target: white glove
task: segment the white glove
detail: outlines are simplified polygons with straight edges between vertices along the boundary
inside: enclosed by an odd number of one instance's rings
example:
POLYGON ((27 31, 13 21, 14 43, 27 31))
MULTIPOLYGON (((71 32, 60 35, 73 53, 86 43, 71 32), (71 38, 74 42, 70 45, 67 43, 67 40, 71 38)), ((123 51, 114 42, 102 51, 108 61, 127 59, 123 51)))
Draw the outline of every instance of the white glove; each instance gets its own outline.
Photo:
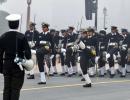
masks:
POLYGON ((51 55, 50 59, 53 59, 54 57, 54 55, 51 55))
POLYGON ((111 56, 110 55, 108 52, 106 55, 106 59, 107 59, 111 56))
POLYGON ((77 45, 75 45, 73 46, 74 50, 75 51, 79 50, 79 46, 77 45))
POLYGON ((63 56, 66 56, 66 52, 63 52, 63 56))
POLYGON ((95 62, 98 63, 98 61, 99 57, 97 55, 95 58, 95 62))
POLYGON ((118 53, 117 57, 120 58, 121 56, 119 52, 118 53))
POLYGON ((30 43, 29 41, 29 45, 31 48, 35 46, 35 43, 31 41, 30 43))
POLYGON ((78 63, 80 61, 80 57, 78 57, 78 63))
POLYGON ((81 49, 85 49, 85 45, 81 40, 79 44, 78 44, 81 49))
POLYGON ((113 55, 113 59, 116 60, 116 55, 113 55))
POLYGON ((36 50, 32 50, 31 48, 31 53, 34 54, 36 54, 36 50))
POLYGON ((48 42, 44 41, 40 41, 40 44, 46 44, 48 42))
POLYGON ((122 50, 126 50, 127 47, 124 45, 122 45, 122 50))
POLYGON ((66 49, 62 48, 61 49, 62 54, 64 52, 66 52, 66 49))

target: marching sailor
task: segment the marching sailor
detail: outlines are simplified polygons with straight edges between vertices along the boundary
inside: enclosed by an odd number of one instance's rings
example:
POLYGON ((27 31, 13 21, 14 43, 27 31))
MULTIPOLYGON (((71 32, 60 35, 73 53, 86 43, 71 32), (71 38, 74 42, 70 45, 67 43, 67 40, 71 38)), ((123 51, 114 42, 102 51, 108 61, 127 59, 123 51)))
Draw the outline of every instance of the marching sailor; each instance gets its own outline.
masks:
POLYGON ((121 74, 120 78, 121 77, 125 77, 126 75, 126 69, 127 65, 126 67, 127 60, 128 46, 128 33, 127 29, 123 29, 121 30, 122 34, 122 41, 120 41, 120 49, 119 47, 120 51, 119 50, 120 57, 119 62, 118 62, 120 66, 120 70, 119 70, 121 74))
POLYGON ((66 61, 66 52, 67 46, 69 35, 67 31, 68 30, 61 30, 62 37, 61 40, 61 48, 60 52, 61 64, 62 71, 60 75, 62 76, 66 76, 64 75, 67 74, 68 72, 66 61))
MULTIPOLYGON (((73 71, 73 75, 76 75, 78 73, 77 62, 76 64, 77 58, 76 59, 77 55, 77 52, 75 51, 73 51, 73 53, 71 57, 73 57, 71 59, 71 63, 73 71)), ((70 39, 70 41, 74 43, 77 39, 78 38, 78 34, 74 32, 75 28, 73 26, 69 26, 68 31, 68 32, 70 36, 71 41, 70 39)))
POLYGON ((112 26, 111 29, 111 33, 107 34, 106 39, 108 44, 107 47, 108 45, 107 50, 108 54, 106 55, 108 59, 109 66, 110 70, 109 69, 110 73, 110 78, 113 78, 115 75, 115 68, 114 68, 116 56, 118 55, 119 47, 119 42, 121 41, 122 37, 118 32, 117 27, 116 26, 112 26))
POLYGON ((53 35, 54 49, 54 56, 52 60, 52 66, 54 69, 54 74, 55 74, 59 73, 57 72, 56 61, 57 59, 56 58, 57 54, 61 53, 60 52, 60 50, 61 46, 60 48, 61 43, 60 42, 62 38, 63 37, 59 36, 59 31, 55 31, 53 35))
POLYGON ((89 37, 89 35, 88 30, 84 30, 83 34, 82 32, 81 35, 82 33, 81 38, 79 44, 78 44, 81 50, 80 55, 80 66, 82 71, 83 77, 85 80, 86 84, 82 86, 85 87, 91 87, 92 85, 91 80, 88 73, 88 70, 91 65, 92 61, 91 63, 91 58, 94 58, 92 57, 96 55, 95 50, 94 52, 92 48, 91 50, 89 43, 91 40, 89 37))
POLYGON ((127 52, 126 65, 126 72, 129 73, 130 73, 130 34, 128 32, 126 39, 125 40, 127 44, 127 52))
MULTIPOLYGON (((36 66, 36 48, 35 44, 38 38, 39 33, 36 29, 35 26, 36 24, 32 22, 30 22, 29 26, 29 30, 26 31, 25 34, 26 37, 30 46, 32 53, 32 58, 35 63, 36 66)), ((35 66, 34 69, 30 71, 29 76, 28 75, 27 79, 34 79, 35 78, 34 75, 35 66)))
POLYGON ((98 44, 99 42, 99 56, 98 60, 99 72, 99 77, 104 77, 104 76, 106 73, 106 66, 105 68, 106 62, 106 52, 107 48, 106 37, 106 31, 105 30, 101 30, 99 33, 98 44))
POLYGON ((36 42, 36 46, 37 50, 36 51, 36 55, 38 63, 38 69, 39 67, 41 81, 38 83, 39 85, 44 84, 46 84, 45 69, 44 71, 45 67, 44 69, 45 65, 45 60, 49 70, 48 73, 49 75, 51 71, 52 66, 51 68, 51 60, 50 58, 53 51, 53 47, 54 47, 52 39, 52 36, 49 31, 49 24, 45 23, 42 23, 42 28, 43 32, 40 33, 38 37, 38 41, 36 42))
POLYGON ((78 70, 77 69, 76 62, 76 58, 77 52, 72 50, 73 45, 74 47, 74 42, 75 42, 78 36, 75 32, 74 34, 74 27, 70 26, 72 27, 69 27, 68 32, 67 44, 66 53, 66 62, 68 69, 68 77, 71 77, 72 75, 76 75, 78 70))
MULTIPOLYGON (((95 59, 98 53, 98 35, 93 28, 88 28, 88 40, 86 41, 90 41, 86 44, 97 53, 96 54, 96 55, 92 57, 91 56, 91 61, 90 65, 89 72, 90 77, 94 77, 96 73, 95 63, 96 65, 95 60, 95 59)), ((97 65, 96 66, 97 68, 97 65)))

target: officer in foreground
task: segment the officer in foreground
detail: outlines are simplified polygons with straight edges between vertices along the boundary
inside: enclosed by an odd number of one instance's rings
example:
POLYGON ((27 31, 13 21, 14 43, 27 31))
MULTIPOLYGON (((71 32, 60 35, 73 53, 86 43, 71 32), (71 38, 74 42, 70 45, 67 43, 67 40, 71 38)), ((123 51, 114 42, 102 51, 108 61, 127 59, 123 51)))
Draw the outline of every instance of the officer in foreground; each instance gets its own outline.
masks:
POLYGON ((6 20, 8 20, 8 23, 10 30, 2 35, 0 38, 0 73, 3 73, 4 79, 4 87, 3 96, 3 100, 19 100, 20 92, 21 89, 23 85, 24 81, 24 70, 21 66, 14 62, 14 60, 16 56, 22 58, 22 59, 26 58, 27 59, 31 59, 31 53, 30 48, 28 44, 27 40, 23 34, 17 31, 19 26, 19 21, 21 16, 16 14, 12 14, 8 16, 7 15, 6 20))

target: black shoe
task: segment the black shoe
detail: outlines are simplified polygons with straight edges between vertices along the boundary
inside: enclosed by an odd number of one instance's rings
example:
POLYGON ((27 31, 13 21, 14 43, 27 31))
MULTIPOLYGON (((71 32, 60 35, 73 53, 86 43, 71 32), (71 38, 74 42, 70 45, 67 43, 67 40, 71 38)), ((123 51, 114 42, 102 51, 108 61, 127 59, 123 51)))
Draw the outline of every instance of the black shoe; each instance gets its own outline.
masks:
POLYGON ((54 76, 54 74, 49 74, 49 76, 54 76))
POLYGON ((104 73, 104 76, 108 74, 106 73, 104 73))
POLYGON ((117 72, 118 74, 122 74, 118 69, 117 72))
POLYGON ((130 71, 127 71, 126 69, 126 73, 130 73, 130 71))
POLYGON ((53 73, 56 75, 59 73, 55 72, 53 73))
POLYGON ((38 85, 45 85, 47 83, 45 82, 39 82, 38 85))
POLYGON ((72 74, 68 74, 67 77, 72 77, 74 75, 72 74))
POLYGON ((75 75, 73 76, 77 75, 77 72, 72 74, 75 75))
POLYGON ((115 74, 110 74, 110 78, 114 78, 115 74))
POLYGON ((79 76, 82 76, 82 74, 79 74, 79 76))
POLYGON ((92 86, 91 82, 90 84, 86 84, 82 86, 86 88, 87 87, 92 87, 92 86))
POLYGON ((85 78, 82 78, 81 81, 85 81, 85 78))
POLYGON ((107 73, 110 74, 111 74, 110 70, 107 70, 107 73))
POLYGON ((61 73, 60 76, 65 76, 65 73, 61 73))
POLYGON ((35 79, 34 75, 31 75, 26 78, 28 79, 35 79))
POLYGON ((68 72, 65 72, 65 74, 68 74, 68 72))
POLYGON ((126 77, 126 75, 122 75, 119 77, 124 78, 126 77))
POLYGON ((96 76, 94 75, 89 75, 89 77, 93 78, 94 77, 96 76))
POLYGON ((99 77, 104 77, 104 75, 99 75, 99 77))
POLYGON ((30 74, 27 74, 27 76, 30 76, 30 74))

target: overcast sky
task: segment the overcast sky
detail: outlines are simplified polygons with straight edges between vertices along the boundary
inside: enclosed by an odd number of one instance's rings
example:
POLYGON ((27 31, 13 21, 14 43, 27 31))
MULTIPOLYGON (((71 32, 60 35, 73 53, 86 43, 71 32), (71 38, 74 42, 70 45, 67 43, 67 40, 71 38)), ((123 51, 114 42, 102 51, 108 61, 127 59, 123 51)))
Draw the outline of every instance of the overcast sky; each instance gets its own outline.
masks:
MULTIPOLYGON (((59 29, 66 28, 71 25, 75 26, 77 29, 78 23, 82 22, 81 21, 81 17, 83 21, 82 23, 82 27, 94 26, 94 20, 92 21, 86 21, 85 16, 85 7, 84 0, 32 0, 31 11, 31 20, 34 20, 34 16, 36 16, 37 29, 40 31, 41 31, 41 25, 40 27, 41 22, 48 22, 51 26, 51 28, 55 28, 59 29)), ((120 28, 126 28, 130 29, 130 15, 129 11, 130 7, 130 0, 99 0, 98 15, 98 29, 102 29, 103 27, 103 8, 106 7, 107 9, 107 21, 106 26, 109 27, 112 25, 116 25, 120 28)), ((26 0, 7 0, 7 2, 1 5, 0 6, 0 10, 4 10, 9 12, 10 13, 19 13, 23 15, 22 20, 22 31, 25 31, 26 27, 26 13, 27 5, 26 0)))

